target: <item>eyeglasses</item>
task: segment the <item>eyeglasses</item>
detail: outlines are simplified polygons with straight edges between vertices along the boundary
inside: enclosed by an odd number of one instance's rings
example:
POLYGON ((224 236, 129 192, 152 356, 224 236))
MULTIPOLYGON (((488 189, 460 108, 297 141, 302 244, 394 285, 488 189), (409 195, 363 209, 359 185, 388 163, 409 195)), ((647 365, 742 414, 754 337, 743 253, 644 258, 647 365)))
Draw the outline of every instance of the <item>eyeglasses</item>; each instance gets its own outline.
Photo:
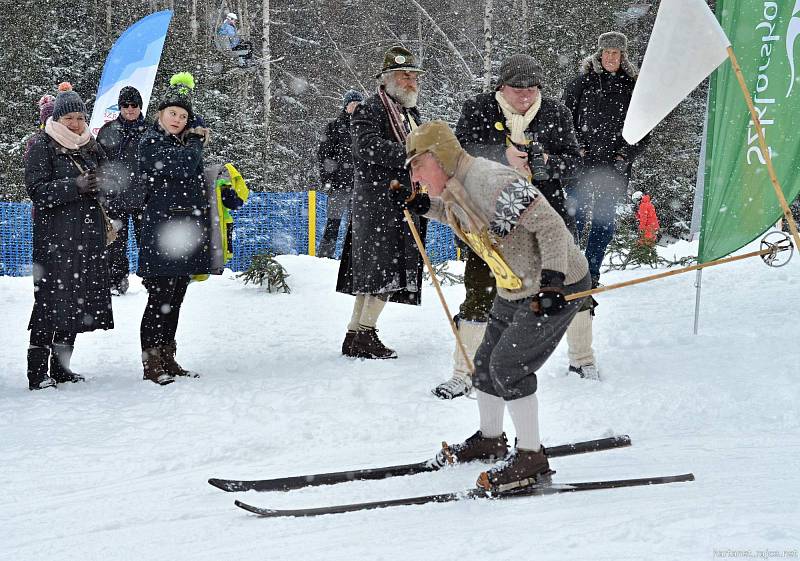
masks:
POLYGON ((136 103, 123 103, 119 104, 119 107, 123 109, 128 108, 137 108, 140 106, 136 103))

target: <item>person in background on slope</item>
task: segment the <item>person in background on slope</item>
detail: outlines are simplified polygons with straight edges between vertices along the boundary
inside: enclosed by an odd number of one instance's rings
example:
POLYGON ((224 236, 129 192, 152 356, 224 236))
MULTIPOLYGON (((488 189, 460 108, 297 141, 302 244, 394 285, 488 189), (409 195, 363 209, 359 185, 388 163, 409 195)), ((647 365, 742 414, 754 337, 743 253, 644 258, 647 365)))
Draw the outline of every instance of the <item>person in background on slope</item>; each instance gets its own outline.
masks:
MULTIPOLYGON (((147 121, 142 113, 143 103, 140 92, 134 86, 125 86, 120 91, 118 97, 119 114, 117 118, 103 125, 97 135, 97 141, 105 150, 109 160, 105 167, 109 176, 114 177, 113 191, 109 191, 105 194, 110 198, 126 190, 138 180, 137 172, 139 153, 139 141, 151 124, 147 121)), ((128 276, 130 267, 127 255, 129 215, 132 220, 138 246, 141 226, 141 208, 127 209, 122 214, 113 216, 118 223, 118 237, 109 247, 110 270, 113 294, 121 295, 125 294, 129 286, 128 276)))
MULTIPOLYGON (((517 53, 503 62, 495 92, 483 93, 465 102, 456 129, 456 135, 462 146, 470 155, 489 159, 512 167, 527 177, 542 194, 570 228, 573 222, 565 208, 564 178, 571 174, 579 158, 578 147, 569 113, 560 102, 542 96, 543 69, 533 57, 517 53)), ((468 355, 472 357, 484 337, 489 310, 495 297, 494 280, 487 264, 471 250, 467 249, 464 282, 467 294, 456 317, 459 332, 468 355)), ((594 364, 591 337, 590 313, 588 309, 578 314, 568 330, 567 336, 571 364, 580 356, 581 364, 594 364)), ((471 386, 471 370, 457 347, 452 377, 431 390, 439 398, 450 399, 469 393, 471 386)))
POLYGON ((238 21, 238 16, 231 12, 226 14, 226 18, 218 30, 217 34, 226 42, 225 46, 238 56, 239 66, 247 66, 247 61, 252 57, 250 44, 242 41, 237 29, 238 21))
POLYGON ((326 226, 317 253, 319 257, 334 258, 341 220, 350 204, 354 181, 352 142, 350 131, 350 117, 363 98, 360 92, 351 89, 344 96, 342 109, 336 119, 328 123, 318 148, 318 164, 322 188, 328 195, 326 226))
POLYGON ((210 138, 210 129, 197 125, 192 103, 195 84, 192 75, 184 72, 174 75, 158 108, 157 120, 145 133, 139 144, 139 199, 143 205, 138 274, 148 292, 148 300, 141 323, 141 342, 144 379, 162 385, 170 384, 179 376, 198 376, 182 367, 175 360, 177 345, 175 338, 182 304, 192 275, 211 273, 211 232, 210 205, 204 177, 203 150, 210 138))
POLYGON ((437 459, 441 464, 506 458, 503 462, 480 474, 477 485, 484 490, 496 492, 547 481, 552 472, 540 441, 537 396, 537 372, 555 349, 582 304, 582 298, 566 302, 567 295, 586 290, 592 285, 587 262, 560 216, 526 175, 492 160, 473 157, 464 150, 447 124, 441 120, 423 124, 409 135, 406 146, 412 181, 428 188, 428 195, 400 187, 391 194, 411 211, 450 225, 458 237, 485 259, 495 273, 497 295, 491 307, 486 332, 474 358, 473 385, 476 391, 479 414, 479 430, 462 443, 450 446, 445 443, 437 459), (517 436, 515 448, 506 456, 508 446, 503 427, 504 411, 507 405, 517 436))
MULTIPOLYGON (((404 138, 422 121, 417 107, 418 77, 423 71, 416 63, 413 53, 400 46, 393 46, 385 53, 382 69, 376 76, 379 85, 376 93, 357 106, 351 118, 355 179, 350 217, 336 287, 336 291, 356 296, 341 353, 346 356, 373 359, 397 359, 397 353, 384 345, 377 335, 376 323, 387 301, 416 305, 421 304, 422 259, 399 206, 392 200, 386 188, 393 179, 410 186, 409 172, 405 168, 404 138)), ((424 240, 426 222, 417 218, 417 227, 424 240)))
POLYGON ((71 370, 70 365, 77 333, 114 328, 106 253, 107 235, 107 218, 99 200, 102 196, 97 170, 106 160, 105 153, 92 137, 87 124, 86 107, 81 97, 69 87, 59 93, 54 102, 52 116, 46 119, 44 133, 34 135, 25 162, 25 181, 27 192, 33 204, 33 265, 34 303, 28 328, 31 332, 27 360, 28 389, 37 390, 54 386, 58 383, 83 382, 85 377, 71 370))
POLYGON ((570 205, 574 209, 578 238, 582 242, 585 226, 590 227, 585 249, 594 286, 599 285, 600 271, 606 248, 613 239, 616 226, 616 207, 625 199, 634 160, 641 155, 649 141, 649 135, 633 146, 622 138, 622 130, 639 69, 627 57, 628 39, 623 33, 609 32, 598 36, 598 51, 581 61, 579 75, 565 87, 563 101, 571 112, 581 151, 582 160, 577 173, 568 186, 570 205))

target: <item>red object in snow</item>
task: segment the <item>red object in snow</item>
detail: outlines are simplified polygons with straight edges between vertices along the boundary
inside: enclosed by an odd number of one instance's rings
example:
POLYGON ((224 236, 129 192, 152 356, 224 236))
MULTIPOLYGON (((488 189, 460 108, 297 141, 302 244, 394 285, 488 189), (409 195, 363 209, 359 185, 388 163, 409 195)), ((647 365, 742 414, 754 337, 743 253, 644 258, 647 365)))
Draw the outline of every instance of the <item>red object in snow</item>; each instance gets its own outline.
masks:
POLYGON ((640 202, 636 215, 639 224, 640 238, 640 242, 651 244, 655 243, 658 230, 660 226, 654 206, 649 195, 643 195, 640 202))

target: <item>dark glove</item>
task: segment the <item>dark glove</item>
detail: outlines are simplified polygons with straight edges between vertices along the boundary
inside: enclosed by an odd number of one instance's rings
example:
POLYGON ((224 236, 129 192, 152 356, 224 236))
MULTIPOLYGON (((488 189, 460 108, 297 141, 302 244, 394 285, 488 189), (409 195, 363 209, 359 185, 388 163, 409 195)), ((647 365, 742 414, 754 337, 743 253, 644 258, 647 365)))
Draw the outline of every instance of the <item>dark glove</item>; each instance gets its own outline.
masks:
POLYGON ((206 125, 203 116, 195 113, 192 121, 188 124, 188 128, 202 127, 206 127, 206 125))
POLYGON ((207 145, 210 139, 210 129, 203 127, 192 127, 187 129, 186 133, 188 138, 196 137, 201 139, 204 146, 207 145))
POLYGON ((414 192, 396 180, 393 180, 389 186, 390 197, 399 205, 407 209, 412 213, 420 215, 427 213, 431 207, 430 197, 426 194, 418 191, 414 192))
POLYGON ((619 174, 623 175, 627 175, 631 164, 625 159, 619 159, 619 154, 617 160, 616 158, 613 164, 615 169, 619 174))
POLYGON ((551 316, 557 314, 567 306, 567 302, 563 291, 565 275, 563 273, 547 269, 543 269, 541 274, 540 289, 533 298, 530 304, 531 310, 538 316, 551 316))
POLYGON ((96 195, 99 187, 97 176, 94 170, 89 170, 77 177, 75 181, 79 194, 84 195, 96 195))

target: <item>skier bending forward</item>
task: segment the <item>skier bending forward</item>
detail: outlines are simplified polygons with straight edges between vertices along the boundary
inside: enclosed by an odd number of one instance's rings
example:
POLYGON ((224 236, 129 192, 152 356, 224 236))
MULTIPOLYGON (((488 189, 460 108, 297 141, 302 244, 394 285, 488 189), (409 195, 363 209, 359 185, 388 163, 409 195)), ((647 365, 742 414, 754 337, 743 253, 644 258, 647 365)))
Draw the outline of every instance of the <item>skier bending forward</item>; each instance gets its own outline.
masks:
POLYGON ((406 147, 413 182, 427 186, 428 195, 399 188, 392 195, 410 211, 450 225, 456 234, 487 262, 494 274, 498 294, 492 305, 485 335, 476 353, 473 380, 477 395, 480 429, 461 444, 443 446, 440 457, 441 462, 505 459, 490 470, 480 474, 476 485, 488 491, 499 492, 549 481, 551 472, 539 434, 536 372, 553 352, 582 303, 582 298, 567 303, 564 296, 589 289, 591 284, 587 261, 575 243, 563 220, 534 186, 521 174, 497 162, 471 156, 465 152, 447 124, 441 120, 423 124, 408 136, 406 147), (510 454, 503 426, 504 409, 507 404, 518 438, 510 454))

